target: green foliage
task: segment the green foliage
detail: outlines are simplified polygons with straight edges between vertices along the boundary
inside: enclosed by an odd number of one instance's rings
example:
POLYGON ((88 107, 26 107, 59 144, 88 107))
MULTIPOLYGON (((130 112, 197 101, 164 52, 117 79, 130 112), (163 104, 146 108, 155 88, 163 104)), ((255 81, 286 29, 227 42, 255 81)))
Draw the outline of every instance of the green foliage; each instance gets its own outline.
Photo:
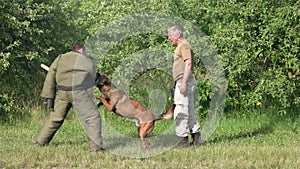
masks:
POLYGON ((71 45, 76 41, 83 41, 87 35, 87 33, 84 28, 77 25, 74 20, 77 16, 76 12, 72 11, 71 4, 67 2, 58 3, 55 1, 45 1, 25 0, 27 1, 13 0, 11 1, 5 0, 0 2, 0 17, 1 23, 0 28, 2 32, 0 42, 0 57, 1 97, 1 105, 6 105, 1 112, 1 116, 8 116, 12 112, 17 112, 22 110, 27 106, 33 106, 30 103, 39 101, 39 95, 45 74, 44 70, 39 67, 42 62, 49 65, 56 56, 60 53, 71 49, 71 45), (18 103, 29 103, 23 106, 18 103))
POLYGON ((1 35, 0 44, 1 110, 2 116, 15 108, 23 110, 13 106, 19 102, 31 104, 39 95, 46 72, 38 67, 42 63, 49 65, 58 54, 70 50, 70 46, 76 41, 83 41, 92 38, 96 35, 110 34, 110 42, 98 39, 95 51, 103 55, 98 63, 99 70, 115 80, 118 85, 123 86, 129 94, 142 100, 143 104, 148 105, 147 97, 154 89, 147 85, 150 75, 156 78, 162 77, 166 79, 157 80, 157 86, 163 86, 166 95, 173 82, 169 79, 169 71, 153 70, 163 65, 171 66, 172 58, 172 53, 174 49, 167 40, 165 32, 166 28, 175 24, 184 24, 186 38, 194 45, 198 43, 210 46, 206 48, 196 48, 195 67, 194 71, 199 89, 198 98, 199 108, 198 113, 205 115, 214 96, 211 94, 219 89, 227 89, 226 104, 227 109, 237 109, 265 107, 277 107, 280 114, 288 114, 290 110, 299 111, 300 97, 299 75, 300 17, 299 2, 294 0, 282 1, 243 1, 227 0, 223 1, 201 0, 180 1, 164 0, 137 1, 125 0, 114 0, 110 1, 102 0, 83 1, 75 0, 64 1, 26 0, 2 0, 0 4, 1 35), (143 30, 136 30, 136 34, 121 37, 134 29, 127 24, 137 24, 142 20, 148 17, 147 13, 160 13, 159 17, 174 17, 172 22, 165 20, 156 21, 153 17, 150 23, 143 22, 143 30), (110 24, 112 25, 123 24, 125 29, 107 30, 99 34, 99 30, 110 24), (201 32, 206 35, 199 39, 194 39, 193 34, 201 32), (226 85, 219 81, 218 76, 226 76, 226 85), (130 78, 128 83, 117 78, 121 76, 130 78), (178 18, 190 22, 172 23, 178 18), (99 45, 110 50, 106 51, 98 49, 99 45), (144 17, 135 18, 133 14, 140 14, 144 17), (137 74, 130 76, 131 72, 139 70, 137 74), (214 48, 216 52, 205 49, 214 48), (143 86, 144 90, 140 90, 138 86, 143 86), (125 17, 129 20, 119 20, 125 17), (141 62, 141 57, 147 60, 141 62), (152 61, 150 67, 147 61, 152 61), (193 32, 194 28, 200 32, 193 32), (126 67, 126 71, 119 66, 126 67))
POLYGON ((1 113, 0 116, 1 122, 0 120, 1 124, 2 122, 13 123, 18 119, 22 118, 23 116, 22 108, 18 106, 14 105, 15 102, 12 97, 10 97, 6 94, 1 94, 0 97, 0 109, 1 113))
POLYGON ((286 113, 286 108, 293 106, 299 105, 299 75, 297 75, 299 71, 299 45, 299 30, 300 28, 298 23, 300 18, 299 13, 299 2, 293 1, 272 1, 268 2, 264 1, 255 1, 251 2, 242 2, 229 4, 227 3, 217 4, 210 13, 214 27, 213 31, 210 38, 218 50, 224 64, 227 78, 228 90, 227 105, 234 107, 252 107, 256 105, 261 106, 270 106, 275 105, 279 107, 282 113, 286 113))
MULTIPOLYGON (((218 52, 220 58, 225 71, 227 87, 227 93, 226 104, 228 108, 236 108, 240 109, 247 108, 278 106, 280 114, 286 114, 289 108, 299 105, 299 48, 300 44, 299 39, 299 2, 293 1, 284 2, 282 1, 276 1, 267 2, 263 1, 247 2, 238 2, 229 0, 224 2, 212 1, 193 1, 173 2, 165 1, 165 5, 170 7, 163 9, 153 1, 147 1, 148 4, 143 7, 135 8, 135 13, 144 12, 148 10, 156 12, 171 13, 189 21, 195 25, 208 36, 214 47, 218 52)), ((135 37, 131 37, 121 41, 114 47, 99 65, 99 69, 107 74, 115 71, 124 73, 123 70, 118 70, 117 66, 124 62, 125 58, 138 51, 149 48, 157 48, 159 45, 161 50, 172 51, 169 43, 162 40, 163 36, 158 37, 146 35, 140 35, 135 37)), ((213 75, 206 71, 208 62, 212 62, 205 57, 212 55, 201 50, 196 56, 195 66, 197 81, 201 88, 199 92, 199 101, 207 110, 211 95, 211 88, 214 82, 213 75)), ((133 14, 132 8, 136 7, 137 3, 130 3, 127 1, 120 1, 109 8, 122 9, 117 15, 111 9, 111 12, 102 13, 102 19, 111 16, 117 16, 111 18, 116 19, 124 16, 125 12, 128 15, 133 14)), ((187 37, 192 36, 191 32, 186 32, 187 37)), ((99 22, 100 27, 104 22, 99 22)))

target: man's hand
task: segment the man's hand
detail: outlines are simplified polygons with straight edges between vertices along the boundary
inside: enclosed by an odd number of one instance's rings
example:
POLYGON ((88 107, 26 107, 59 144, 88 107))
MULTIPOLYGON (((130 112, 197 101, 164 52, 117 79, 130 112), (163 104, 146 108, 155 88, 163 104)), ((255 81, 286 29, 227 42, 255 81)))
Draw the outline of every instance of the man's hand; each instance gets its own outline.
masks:
POLYGON ((46 98, 46 108, 47 110, 55 108, 54 107, 54 99, 50 98, 46 98))
POLYGON ((188 59, 184 61, 185 64, 184 68, 184 72, 182 80, 182 83, 180 85, 180 93, 182 94, 186 94, 186 90, 187 86, 186 85, 188 77, 191 72, 192 67, 192 63, 191 59, 188 59))
POLYGON ((186 83, 181 83, 180 86, 180 92, 181 94, 185 94, 186 92, 186 83))

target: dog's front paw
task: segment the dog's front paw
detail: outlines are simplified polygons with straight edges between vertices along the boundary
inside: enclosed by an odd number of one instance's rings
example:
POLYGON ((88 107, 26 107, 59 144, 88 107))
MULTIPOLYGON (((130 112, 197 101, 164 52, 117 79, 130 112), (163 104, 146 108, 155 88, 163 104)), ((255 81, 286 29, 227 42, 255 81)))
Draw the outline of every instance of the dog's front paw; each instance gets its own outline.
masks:
POLYGON ((94 97, 100 100, 104 98, 99 95, 95 94, 94 93, 94 97))
POLYGON ((104 102, 100 102, 96 105, 99 107, 105 104, 102 103, 104 102))

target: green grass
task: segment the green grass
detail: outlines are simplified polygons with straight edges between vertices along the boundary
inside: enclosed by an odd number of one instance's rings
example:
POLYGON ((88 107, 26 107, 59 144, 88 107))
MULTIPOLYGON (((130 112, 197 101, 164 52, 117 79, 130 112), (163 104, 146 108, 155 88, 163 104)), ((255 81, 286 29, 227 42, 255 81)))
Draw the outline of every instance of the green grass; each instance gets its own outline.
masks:
MULTIPOLYGON (((33 144, 47 113, 43 114, 33 110, 32 118, 19 122, 14 125, 2 124, 0 127, 1 131, 0 136, 0 168, 110 168, 171 168, 254 168, 298 168, 300 165, 300 129, 299 131, 300 118, 296 117, 290 118, 278 116, 274 117, 269 114, 259 113, 255 116, 240 115, 223 117, 214 133, 208 140, 204 146, 198 147, 191 147, 183 149, 177 149, 170 146, 176 140, 172 136, 174 132, 172 125, 172 120, 162 121, 156 122, 156 126, 149 139, 151 144, 150 149, 146 152, 141 149, 141 145, 136 133, 135 123, 107 112, 102 112, 104 118, 106 122, 103 125, 103 132, 104 144, 109 152, 90 152, 87 145, 86 137, 81 125, 74 112, 70 112, 69 116, 62 127, 57 133, 49 146, 45 147, 38 147, 33 144)), ((201 126, 205 125, 205 119, 201 118, 201 126)))

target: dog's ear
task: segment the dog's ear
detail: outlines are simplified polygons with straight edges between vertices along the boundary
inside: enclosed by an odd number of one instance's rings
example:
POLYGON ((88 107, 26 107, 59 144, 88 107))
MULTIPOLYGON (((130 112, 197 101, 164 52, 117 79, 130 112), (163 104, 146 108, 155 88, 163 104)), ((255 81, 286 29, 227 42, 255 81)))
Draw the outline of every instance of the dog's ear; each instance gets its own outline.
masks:
POLYGON ((96 86, 100 81, 100 80, 102 77, 100 73, 98 71, 96 74, 95 80, 96 86))
POLYGON ((112 83, 108 77, 104 75, 102 76, 103 84, 109 86, 112 84, 112 83))

